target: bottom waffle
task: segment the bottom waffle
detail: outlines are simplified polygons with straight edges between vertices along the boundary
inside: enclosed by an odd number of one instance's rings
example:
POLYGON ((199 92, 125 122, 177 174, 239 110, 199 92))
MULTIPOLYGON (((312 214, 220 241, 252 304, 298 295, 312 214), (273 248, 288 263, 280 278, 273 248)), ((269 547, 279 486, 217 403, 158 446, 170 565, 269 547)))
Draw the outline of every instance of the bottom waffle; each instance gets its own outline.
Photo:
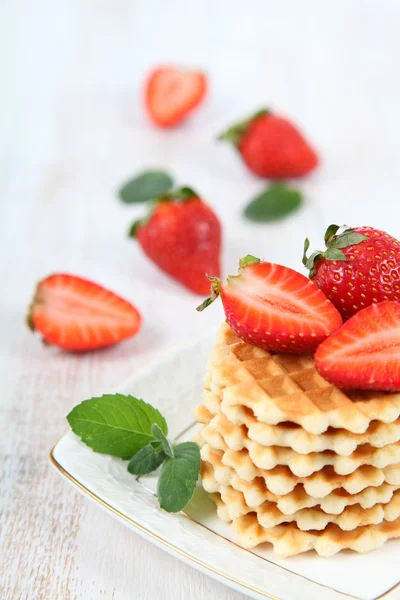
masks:
MULTIPOLYGON (((252 548, 267 542, 273 545, 274 552, 282 558, 314 550, 321 556, 331 556, 344 549, 351 549, 360 553, 369 551, 381 547, 388 539, 400 537, 400 518, 390 522, 384 521, 379 524, 362 526, 350 531, 344 531, 336 525, 331 523, 322 531, 301 531, 294 523, 276 526, 271 528, 266 528, 260 525, 256 514, 250 513, 232 520, 232 527, 237 535, 239 543, 246 548, 252 548)), ((225 505, 219 493, 215 493, 210 495, 216 504, 219 511, 224 509, 225 505)))

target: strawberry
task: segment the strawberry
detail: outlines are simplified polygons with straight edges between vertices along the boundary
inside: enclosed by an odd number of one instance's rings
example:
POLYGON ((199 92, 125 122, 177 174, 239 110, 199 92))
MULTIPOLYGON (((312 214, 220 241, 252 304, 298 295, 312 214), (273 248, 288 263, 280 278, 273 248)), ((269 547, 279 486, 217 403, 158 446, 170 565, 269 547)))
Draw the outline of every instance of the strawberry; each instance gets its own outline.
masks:
POLYGON ((154 124, 163 127, 168 127, 173 126, 185 119, 189 112, 199 105, 205 96, 207 88, 207 81, 206 77, 203 73, 199 72, 184 70, 171 67, 160 67, 153 71, 148 78, 145 89, 145 103, 148 114, 154 124))
POLYGON ((239 337, 248 343, 271 351, 289 353, 312 353, 322 341, 342 325, 341 316, 332 304, 318 288, 304 276, 289 268, 267 262, 261 262, 258 258, 248 255, 239 262, 239 275, 229 277, 225 283, 213 277, 211 287, 211 295, 196 310, 204 310, 217 296, 221 296, 227 322, 239 337))
POLYGON ((219 277, 220 273, 221 225, 213 210, 202 201, 191 188, 183 188, 157 199, 153 208, 147 218, 137 222, 131 227, 130 235, 136 238, 146 255, 163 270, 192 291, 199 294, 206 294, 209 290, 209 282, 206 275, 219 277))
POLYGON ((50 276, 40 281, 37 287, 27 318, 27 322, 32 331, 38 330, 42 335, 44 342, 49 345, 53 344, 70 351, 86 351, 106 347, 133 336, 139 331, 141 324, 141 316, 137 309, 130 303, 99 285, 74 275, 59 273, 50 276))
POLYGON ((388 391, 400 391, 400 306, 397 302, 387 301, 370 305, 351 317, 345 324, 320 345, 315 355, 316 368, 323 377, 338 387, 349 389, 364 389, 388 391))
POLYGON ((325 294, 341 313, 344 319, 348 318, 355 313, 370 304, 388 300, 400 301, 400 243, 394 238, 382 231, 369 227, 359 227, 352 229, 347 229, 341 234, 337 233, 340 228, 336 225, 331 225, 327 230, 325 236, 326 251, 315 251, 308 259, 306 254, 309 247, 309 240, 305 240, 303 263, 310 271, 309 275, 312 280, 325 294))
POLYGON ((300 177, 306 175, 318 165, 318 156, 295 126, 286 119, 278 116, 265 109, 259 111, 251 117, 235 125, 222 134, 219 139, 227 140, 234 144, 237 148, 248 168, 258 176, 274 179, 280 179, 294 177, 300 177))

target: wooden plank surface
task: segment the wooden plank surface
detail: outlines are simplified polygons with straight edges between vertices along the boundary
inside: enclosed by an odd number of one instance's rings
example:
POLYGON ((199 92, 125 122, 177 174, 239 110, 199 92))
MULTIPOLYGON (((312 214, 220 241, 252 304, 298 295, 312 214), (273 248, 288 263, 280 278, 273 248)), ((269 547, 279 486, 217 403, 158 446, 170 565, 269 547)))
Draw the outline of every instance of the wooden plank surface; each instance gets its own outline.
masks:
POLYGON ((66 429, 65 414, 82 399, 114 389, 129 374, 173 344, 199 332, 222 318, 217 306, 200 316, 194 311, 198 298, 187 293, 146 261, 124 232, 141 210, 118 205, 114 191, 125 177, 145 166, 170 167, 180 182, 193 184, 215 207, 225 225, 224 271, 234 270, 239 256, 249 252, 300 268, 301 244, 306 233, 321 240, 321 229, 331 221, 377 224, 400 236, 398 190, 400 155, 400 93, 398 72, 400 9, 396 1, 339 1, 332 5, 316 1, 204 1, 196 4, 177 0, 167 3, 154 0, 68 0, 4 1, 0 10, 2 92, 0 100, 0 303, 0 403, 1 409, 0 600, 98 600, 159 599, 239 600, 244 597, 179 562, 104 515, 51 470, 47 460, 48 451, 66 429), (242 206, 262 185, 246 173, 232 149, 214 143, 215 135, 229 123, 266 103, 294 116, 320 148, 324 161, 318 173, 302 185, 308 201, 303 211, 283 224, 259 227, 244 223, 240 215, 242 206), (43 345, 27 331, 23 319, 36 280, 54 271, 71 271, 96 280, 135 302, 143 312, 145 324, 140 336, 113 349, 82 356, 69 355, 43 345), (206 67, 212 79, 211 98, 186 126, 170 132, 157 132, 145 120, 139 100, 140 80, 150 65, 164 60, 206 67))

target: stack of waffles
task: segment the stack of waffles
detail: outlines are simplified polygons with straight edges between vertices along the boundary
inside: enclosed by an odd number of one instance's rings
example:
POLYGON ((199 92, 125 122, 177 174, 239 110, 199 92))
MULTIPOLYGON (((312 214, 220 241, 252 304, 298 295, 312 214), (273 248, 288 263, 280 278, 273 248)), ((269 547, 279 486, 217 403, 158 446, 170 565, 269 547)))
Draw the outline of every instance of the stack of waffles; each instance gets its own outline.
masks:
POLYGON ((330 556, 345 548, 363 552, 379 547, 389 538, 400 537, 400 394, 372 392, 345 392, 331 385, 316 372, 312 357, 302 355, 272 354, 241 341, 225 323, 218 333, 217 343, 211 351, 205 383, 204 401, 195 411, 196 418, 202 425, 196 440, 201 447, 203 485, 216 503, 219 518, 231 523, 241 545, 250 548, 265 542, 271 543, 276 553, 284 557, 315 549, 319 555, 330 556))

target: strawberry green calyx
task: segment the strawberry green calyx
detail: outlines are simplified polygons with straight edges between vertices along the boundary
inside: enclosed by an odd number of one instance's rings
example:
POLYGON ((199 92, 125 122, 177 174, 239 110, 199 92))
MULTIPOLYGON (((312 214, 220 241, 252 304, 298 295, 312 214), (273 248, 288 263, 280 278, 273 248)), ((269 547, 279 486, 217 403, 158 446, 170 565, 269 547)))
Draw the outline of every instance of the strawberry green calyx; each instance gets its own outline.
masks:
POLYGON ((302 263, 309 271, 309 277, 312 278, 316 275, 316 266, 317 262, 323 259, 328 260, 345 262, 349 260, 342 250, 350 246, 356 245, 368 239, 365 235, 358 233, 353 229, 346 226, 340 226, 333 224, 326 229, 324 238, 326 249, 325 251, 315 251, 307 258, 307 253, 310 245, 309 238, 305 238, 303 256, 302 263), (341 229, 345 230, 341 233, 336 233, 341 229))
POLYGON ((184 201, 189 200, 189 199, 194 197, 198 197, 198 194, 191 188, 187 186, 183 186, 185 187, 180 188, 174 192, 170 193, 169 194, 167 198, 168 199, 172 199, 184 201))
POLYGON ((242 270, 249 266, 253 264, 257 264, 261 262, 259 258, 255 257, 252 255, 248 254, 239 260, 239 270, 242 270))
POLYGON ((211 292, 210 296, 203 301, 196 309, 199 313, 202 311, 213 303, 216 298, 220 295, 221 283, 221 279, 214 277, 207 277, 211 282, 211 292))
POLYGON ((231 143, 237 147, 243 136, 246 132, 251 123, 263 116, 269 115, 271 111, 267 109, 261 109, 251 116, 251 117, 239 122, 235 124, 219 135, 217 139, 227 141, 231 143))
POLYGON ((25 321, 29 329, 33 332, 35 332, 36 328, 35 326, 33 314, 36 307, 41 305, 43 302, 43 294, 40 288, 41 280, 36 286, 32 300, 28 308, 28 311, 25 318, 25 321))
POLYGON ((199 198, 198 194, 191 188, 187 186, 178 189, 164 194, 151 200, 149 203, 150 208, 146 216, 135 221, 128 230, 128 237, 135 238, 139 227, 144 226, 149 222, 155 210, 159 204, 172 201, 179 202, 185 202, 193 198, 199 198))
POLYGON ((130 237, 135 238, 139 227, 143 225, 145 223, 145 219, 138 219, 140 220, 136 220, 130 227, 128 231, 128 237, 130 237))
MULTIPOLYGON (((221 291, 221 285, 222 283, 220 279, 215 277, 207 277, 211 282, 211 292, 210 296, 203 301, 196 309, 199 312, 203 311, 206 308, 213 303, 216 298, 220 295, 221 291)), ((228 282, 233 279, 239 277, 241 272, 247 267, 251 265, 261 263, 260 259, 249 254, 245 256, 239 260, 239 273, 235 275, 228 276, 227 280, 228 282)))

